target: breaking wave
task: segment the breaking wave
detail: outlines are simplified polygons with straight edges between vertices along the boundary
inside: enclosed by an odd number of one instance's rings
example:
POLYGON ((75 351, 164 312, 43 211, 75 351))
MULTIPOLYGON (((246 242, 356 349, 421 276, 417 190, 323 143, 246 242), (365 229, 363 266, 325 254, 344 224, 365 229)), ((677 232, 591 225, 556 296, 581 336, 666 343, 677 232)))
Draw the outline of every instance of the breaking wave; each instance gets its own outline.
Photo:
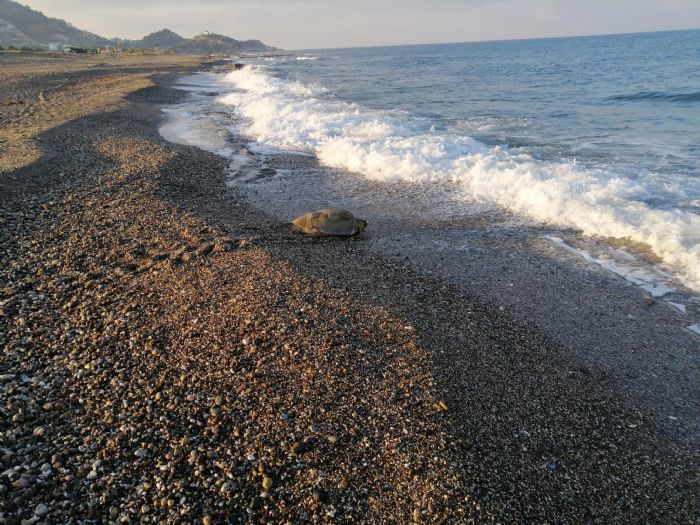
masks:
POLYGON ((220 99, 246 120, 242 131, 262 144, 281 149, 314 153, 325 165, 352 170, 374 180, 451 182, 459 186, 467 197, 485 201, 546 224, 581 229, 585 234, 629 239, 647 244, 662 258, 669 269, 696 290, 700 290, 700 215, 673 208, 663 209, 648 204, 668 195, 668 202, 700 199, 700 184, 686 178, 640 174, 631 178, 605 169, 586 169, 567 161, 555 162, 538 160, 527 154, 499 146, 491 147, 458 132, 435 132, 427 121, 370 110, 329 97, 324 88, 280 79, 269 74, 260 66, 249 66, 227 75, 226 80, 237 89, 220 99))

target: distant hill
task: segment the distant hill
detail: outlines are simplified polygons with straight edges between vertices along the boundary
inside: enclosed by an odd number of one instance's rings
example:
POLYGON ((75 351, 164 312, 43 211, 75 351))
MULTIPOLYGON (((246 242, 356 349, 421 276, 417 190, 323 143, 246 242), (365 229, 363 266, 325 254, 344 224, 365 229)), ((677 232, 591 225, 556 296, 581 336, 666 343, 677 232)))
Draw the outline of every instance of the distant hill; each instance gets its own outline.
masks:
POLYGON ((108 39, 76 28, 66 21, 48 17, 41 13, 12 0, 0 0, 0 46, 7 48, 11 46, 18 48, 24 47, 59 50, 66 46, 90 48, 105 47, 112 47, 169 50, 184 54, 230 54, 240 52, 265 52, 279 50, 264 44, 258 40, 239 41, 229 37, 205 32, 188 40, 168 29, 163 29, 147 36, 140 40, 108 39))
POLYGON ((11 0, 0 0, 0 46, 7 47, 11 45, 18 47, 52 48, 57 49, 67 45, 82 47, 96 47, 111 45, 109 40, 89 32, 78 29, 63 20, 47 17, 41 13, 11 0))
POLYGON ((184 41, 185 39, 179 35, 168 29, 165 29, 148 35, 141 40, 134 42, 135 46, 133 47, 138 47, 146 49, 152 49, 161 48, 170 49, 175 47, 184 41))
POLYGON ((265 52, 279 50, 276 48, 268 46, 258 40, 241 41, 222 35, 206 32, 189 39, 184 38, 167 28, 147 36, 141 40, 125 41, 120 42, 122 47, 132 48, 170 50, 182 54, 229 54, 239 52, 265 52))
POLYGON ((266 45, 258 40, 251 40, 241 41, 222 35, 210 33, 203 33, 192 38, 184 40, 172 49, 178 52, 186 54, 224 54, 240 52, 278 51, 278 49, 266 45))

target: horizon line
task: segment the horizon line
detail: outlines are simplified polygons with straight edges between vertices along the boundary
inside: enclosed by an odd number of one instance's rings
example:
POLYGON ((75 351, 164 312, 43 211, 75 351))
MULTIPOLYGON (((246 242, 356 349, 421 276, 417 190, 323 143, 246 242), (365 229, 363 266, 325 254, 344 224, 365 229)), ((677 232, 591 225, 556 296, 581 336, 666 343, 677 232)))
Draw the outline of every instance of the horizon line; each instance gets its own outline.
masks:
POLYGON ((700 31, 700 27, 691 27, 693 28, 673 29, 666 29, 646 31, 636 31, 613 33, 599 33, 587 34, 565 35, 538 37, 512 38, 493 39, 458 41, 444 42, 434 42, 391 44, 368 45, 333 47, 302 48, 286 49, 281 49, 294 52, 302 51, 340 50, 345 49, 364 49, 390 47, 431 46, 502 42, 511 42, 541 40, 572 39, 576 38, 599 37, 606 37, 632 35, 693 31, 700 31))

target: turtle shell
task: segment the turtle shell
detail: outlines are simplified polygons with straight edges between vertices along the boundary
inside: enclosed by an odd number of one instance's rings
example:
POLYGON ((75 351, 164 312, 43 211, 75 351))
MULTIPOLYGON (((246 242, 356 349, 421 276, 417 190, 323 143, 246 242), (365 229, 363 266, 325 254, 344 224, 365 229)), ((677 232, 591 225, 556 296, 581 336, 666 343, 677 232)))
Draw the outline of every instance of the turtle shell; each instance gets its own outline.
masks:
POLYGON ((296 227, 304 233, 311 235, 326 236, 352 236, 361 232, 366 226, 366 222, 356 218, 352 213, 346 210, 338 208, 329 208, 308 213, 299 217, 292 222, 296 227))

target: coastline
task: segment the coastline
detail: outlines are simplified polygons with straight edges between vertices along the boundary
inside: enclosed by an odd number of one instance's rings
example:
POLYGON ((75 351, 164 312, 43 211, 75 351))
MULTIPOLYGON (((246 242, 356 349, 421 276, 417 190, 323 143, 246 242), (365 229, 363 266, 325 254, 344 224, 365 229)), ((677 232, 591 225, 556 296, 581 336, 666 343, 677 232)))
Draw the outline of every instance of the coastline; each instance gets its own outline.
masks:
MULTIPOLYGON (((38 514, 46 523, 138 521, 141 516, 197 522, 241 522, 434 523, 551 521, 564 522, 692 522, 697 511, 696 448, 668 437, 649 414, 615 394, 605 382, 605 371, 585 366, 539 329, 469 296, 456 286, 365 249, 362 238, 348 241, 314 240, 291 234, 284 223, 251 207, 227 185, 227 160, 195 148, 168 143, 159 136, 160 105, 179 101, 185 96, 168 85, 183 70, 172 65, 157 79, 146 66, 142 85, 122 77, 113 98, 45 129, 37 127, 41 154, 0 174, 2 223, 2 362, 3 516, 7 524, 38 514)), ((73 74, 99 91, 91 72, 73 74)), ((50 81, 40 75, 27 81, 31 87, 50 81)), ((66 109, 76 100, 56 98, 66 109)), ((51 98, 35 111, 50 111, 51 98)))
POLYGON ((672 439, 698 444, 700 417, 696 400, 700 397, 697 358, 700 297, 663 269, 649 248, 617 239, 599 239, 583 236, 580 231, 541 224, 480 201, 464 201, 464 189, 457 185, 376 181, 362 174, 325 166, 314 155, 280 151, 238 133, 248 127, 237 110, 226 102, 231 92, 230 75, 208 73, 181 78, 176 86, 190 93, 184 103, 167 107, 161 134, 168 140, 219 154, 231 161, 229 184, 246 203, 284 223, 310 210, 334 206, 347 207, 371 224, 362 237, 362 246, 384 258, 409 266, 412 270, 450 283, 481 303, 506 312, 508 316, 536 327, 584 366, 601 371, 609 388, 652 413, 658 426, 672 439))

